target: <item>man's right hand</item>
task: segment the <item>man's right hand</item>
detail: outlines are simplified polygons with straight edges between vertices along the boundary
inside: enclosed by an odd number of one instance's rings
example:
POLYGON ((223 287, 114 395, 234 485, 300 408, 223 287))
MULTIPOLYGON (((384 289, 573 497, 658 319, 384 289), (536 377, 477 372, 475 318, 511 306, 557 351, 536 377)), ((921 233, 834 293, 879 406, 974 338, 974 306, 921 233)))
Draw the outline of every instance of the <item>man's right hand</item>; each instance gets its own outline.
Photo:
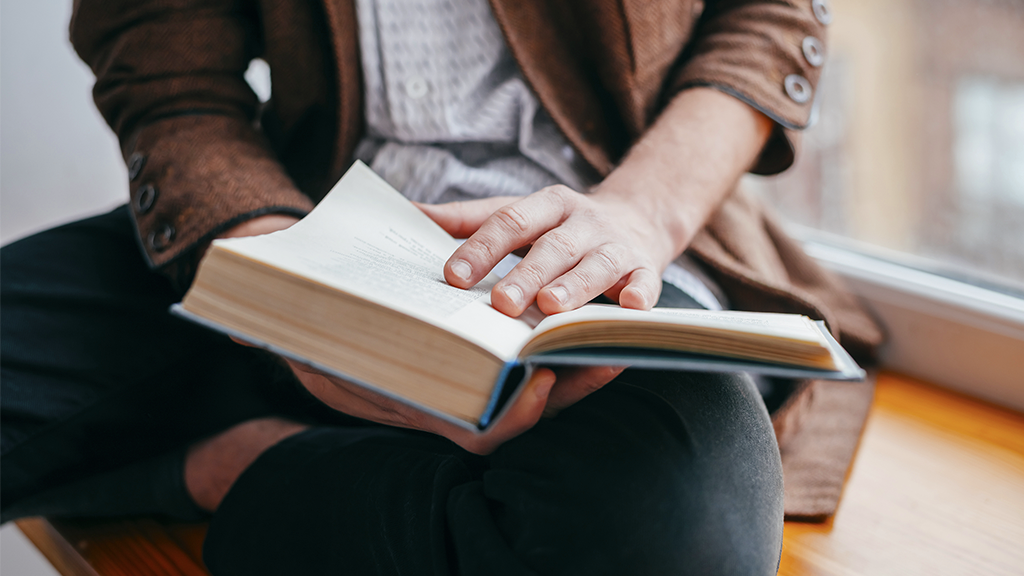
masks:
MULTIPOLYGON (((315 396, 329 406, 349 415, 388 425, 430 432, 443 436, 470 452, 478 454, 492 453, 498 446, 534 426, 543 415, 552 415, 576 402, 614 378, 623 369, 614 367, 560 371, 558 377, 549 369, 538 369, 499 422, 482 434, 470 431, 339 378, 322 373, 302 364, 288 360, 290 367, 302 384, 315 396)), ((271 214, 246 221, 219 235, 219 238, 252 236, 270 233, 287 228, 299 220, 291 216, 271 214)))
POLYGON ((387 425, 429 432, 445 437, 469 452, 482 455, 491 453, 503 443, 533 427, 543 415, 556 377, 553 371, 545 368, 537 369, 499 421, 485 432, 479 433, 471 431, 345 380, 329 375, 297 362, 287 360, 292 370, 307 390, 327 405, 349 415, 387 425))
POLYGON ((253 236, 263 235, 288 228, 299 221, 297 217, 281 214, 267 214, 243 222, 218 235, 217 238, 227 238, 253 236))

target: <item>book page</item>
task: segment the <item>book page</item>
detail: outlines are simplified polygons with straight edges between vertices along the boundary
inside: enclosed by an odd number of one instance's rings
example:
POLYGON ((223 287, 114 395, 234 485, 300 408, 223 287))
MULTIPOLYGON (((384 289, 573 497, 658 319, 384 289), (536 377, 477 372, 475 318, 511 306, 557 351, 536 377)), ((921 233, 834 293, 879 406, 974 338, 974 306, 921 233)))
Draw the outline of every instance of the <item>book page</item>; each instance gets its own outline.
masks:
POLYGON ((641 322, 652 322, 704 327, 799 341, 818 343, 825 347, 826 342, 810 319, 801 315, 734 311, 714 311, 690 309, 656 308, 650 311, 635 310, 600 304, 588 304, 576 310, 547 317, 535 328, 535 334, 540 334, 566 325, 585 322, 622 320, 641 322))
POLYGON ((493 274, 469 291, 450 286, 443 277, 443 264, 460 244, 360 161, 356 163, 307 217, 288 229, 263 236, 218 240, 215 245, 247 257, 402 312, 459 335, 483 347, 505 361, 512 360, 530 334, 534 323, 506 316, 491 307, 488 293, 498 279, 493 274))

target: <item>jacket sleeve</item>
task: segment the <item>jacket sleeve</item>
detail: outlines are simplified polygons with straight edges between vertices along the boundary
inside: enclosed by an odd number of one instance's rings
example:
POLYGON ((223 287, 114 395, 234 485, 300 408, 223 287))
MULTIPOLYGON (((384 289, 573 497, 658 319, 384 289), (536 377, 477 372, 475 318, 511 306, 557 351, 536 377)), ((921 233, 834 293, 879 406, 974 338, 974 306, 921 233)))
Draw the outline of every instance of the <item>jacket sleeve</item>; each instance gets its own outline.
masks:
POLYGON ((817 85, 825 55, 825 30, 832 17, 827 0, 708 0, 680 66, 670 83, 669 91, 677 91, 693 86, 710 86, 732 95, 762 112, 776 123, 776 128, 753 171, 764 174, 781 172, 792 164, 795 153, 795 131, 804 129, 812 122, 817 85))
POLYGON ((227 228, 253 217, 271 212, 303 216, 312 206, 311 200, 297 189, 271 151, 268 141, 254 124, 258 101, 242 76, 252 59, 260 53, 256 16, 242 0, 75 0, 70 30, 71 43, 95 74, 94 99, 102 115, 118 136, 128 169, 131 210, 142 250, 150 265, 180 281, 182 274, 189 277, 196 248, 227 228))

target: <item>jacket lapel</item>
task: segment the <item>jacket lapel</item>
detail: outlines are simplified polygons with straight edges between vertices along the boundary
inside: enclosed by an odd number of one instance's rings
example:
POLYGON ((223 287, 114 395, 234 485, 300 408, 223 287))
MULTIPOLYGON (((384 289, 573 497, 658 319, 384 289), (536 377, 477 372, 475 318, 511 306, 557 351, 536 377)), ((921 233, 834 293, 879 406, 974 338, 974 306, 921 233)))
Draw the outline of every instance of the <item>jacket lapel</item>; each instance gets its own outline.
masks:
POLYGON ((578 55, 578 48, 570 45, 570 36, 558 28, 559 16, 550 4, 541 0, 490 0, 493 12, 509 47, 529 85, 568 140, 599 174, 606 175, 613 168, 612 149, 613 136, 600 100, 593 87, 584 74, 578 55))
POLYGON ((361 64, 358 41, 358 24, 356 16, 354 0, 324 0, 324 10, 330 32, 331 46, 336 64, 337 91, 339 102, 337 137, 330 175, 332 182, 338 180, 351 163, 353 154, 363 131, 363 88, 361 64))

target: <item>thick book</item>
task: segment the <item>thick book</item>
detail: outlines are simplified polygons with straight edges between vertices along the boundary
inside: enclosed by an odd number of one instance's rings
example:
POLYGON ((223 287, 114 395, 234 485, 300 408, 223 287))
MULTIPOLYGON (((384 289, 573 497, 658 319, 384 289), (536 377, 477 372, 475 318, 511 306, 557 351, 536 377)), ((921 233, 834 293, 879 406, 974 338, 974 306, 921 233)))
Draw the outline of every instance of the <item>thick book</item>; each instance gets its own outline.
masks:
POLYGON ((489 290, 498 280, 494 273, 469 291, 453 287, 443 279, 442 267, 459 243, 362 163, 357 162, 308 216, 290 228, 267 235, 214 241, 200 264, 192 287, 173 311, 182 316, 473 429, 484 429, 493 423, 536 366, 603 365, 722 372, 748 372, 787 377, 858 380, 864 373, 821 324, 800 315, 681 309, 631 310, 609 305, 587 305, 577 310, 545 317, 535 306, 516 319, 499 312, 490 305, 489 290))

